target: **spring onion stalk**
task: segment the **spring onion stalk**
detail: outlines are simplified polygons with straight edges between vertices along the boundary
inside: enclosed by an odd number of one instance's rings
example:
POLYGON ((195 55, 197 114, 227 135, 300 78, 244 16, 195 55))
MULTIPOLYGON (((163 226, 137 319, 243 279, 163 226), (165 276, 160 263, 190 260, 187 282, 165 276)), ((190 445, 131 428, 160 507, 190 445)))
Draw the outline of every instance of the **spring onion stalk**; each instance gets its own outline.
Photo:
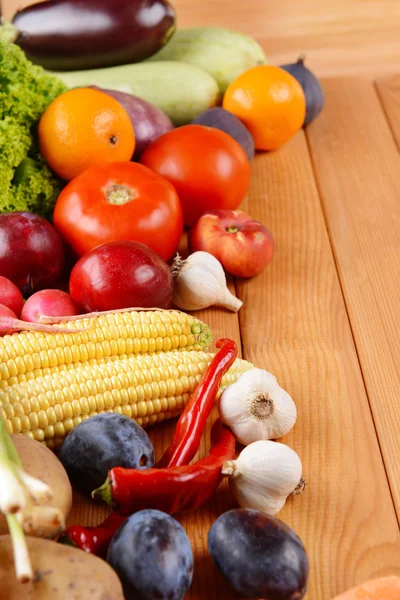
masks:
POLYGON ((65 526, 62 513, 59 509, 48 505, 53 496, 51 488, 39 480, 24 472, 18 453, 6 429, 4 420, 0 416, 0 512, 4 513, 6 517, 13 548, 16 577, 21 583, 33 581, 33 572, 24 533, 30 533, 34 528, 39 529, 54 526, 65 526))
POLYGON ((19 582, 26 583, 33 581, 34 577, 24 532, 16 516, 14 515, 7 514, 6 517, 13 548, 15 573, 19 582))

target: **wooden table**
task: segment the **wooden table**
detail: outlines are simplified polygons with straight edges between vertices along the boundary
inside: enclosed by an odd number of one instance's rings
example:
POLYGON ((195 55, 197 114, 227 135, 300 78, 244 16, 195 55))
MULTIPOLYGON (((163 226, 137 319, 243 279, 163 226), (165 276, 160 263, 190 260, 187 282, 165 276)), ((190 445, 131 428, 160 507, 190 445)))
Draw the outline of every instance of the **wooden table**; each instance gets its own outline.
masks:
MULTIPOLYGON (((310 561, 309 600, 325 600, 367 578, 400 573, 400 355, 399 330, 400 310, 400 77, 374 82, 366 80, 325 80, 326 108, 318 120, 279 151, 258 155, 254 161, 252 187, 243 208, 269 227, 275 236, 276 254, 270 267, 255 280, 232 282, 232 288, 245 304, 238 315, 212 309, 197 314, 212 327, 216 338, 229 335, 241 345, 243 357, 274 373, 297 402, 299 417, 294 430, 284 441, 300 454, 309 484, 303 496, 291 498, 279 516, 292 526, 305 543, 310 561)), ((189 534, 196 555, 194 583, 187 597, 194 600, 226 600, 236 598, 212 564, 205 541, 210 524, 222 512, 235 505, 227 486, 223 484, 207 507, 180 519, 189 534)), ((70 523, 95 524, 107 513, 77 497, 70 523)), ((159 456, 171 437, 173 422, 149 430, 159 456)), ((208 445, 204 440, 201 454, 208 445)))

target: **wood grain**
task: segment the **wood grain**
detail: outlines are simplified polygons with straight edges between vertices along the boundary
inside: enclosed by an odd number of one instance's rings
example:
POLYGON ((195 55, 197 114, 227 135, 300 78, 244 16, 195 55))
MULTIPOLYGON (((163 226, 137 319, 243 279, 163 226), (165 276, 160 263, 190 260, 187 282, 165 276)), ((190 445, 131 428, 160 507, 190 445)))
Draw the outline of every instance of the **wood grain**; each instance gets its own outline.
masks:
MULTIPOLYGON (((400 26, 400 2, 396 0, 290 0, 281 3, 274 0, 250 0, 246 2, 227 0, 171 0, 177 11, 179 26, 217 26, 238 29, 256 38, 263 46, 272 64, 281 64, 292 61, 301 53, 306 53, 309 65, 321 76, 351 75, 360 74, 377 77, 385 73, 400 72, 399 34, 400 26)), ((2 0, 4 13, 9 18, 17 8, 30 4, 30 0, 2 0)))
MULTIPOLYGON (((255 280, 237 282, 237 292, 245 304, 239 313, 244 357, 274 373, 282 385, 289 390, 297 403, 299 416, 295 428, 285 441, 299 453, 309 485, 304 495, 290 500, 279 515, 294 528, 305 542, 310 560, 309 600, 324 600, 367 578, 393 572, 400 574, 399 537, 398 528, 348 320, 314 179, 305 137, 303 132, 278 152, 258 156, 254 164, 250 198, 243 208, 274 231, 277 252, 270 267, 255 280)), ((328 89, 334 99, 335 91, 328 89)))
POLYGON ((351 321, 360 361, 397 511, 400 518, 400 439, 399 434, 400 412, 399 396, 400 382, 400 349, 398 338, 400 315, 400 263, 399 259, 400 197, 400 157, 374 87, 370 82, 359 80, 349 86, 341 80, 325 83, 328 101, 326 108, 316 126, 310 128, 308 134, 319 187, 334 249, 348 311, 351 321))
POLYGON ((381 79, 378 79, 375 83, 377 90, 392 132, 398 147, 400 151, 400 74, 381 79))

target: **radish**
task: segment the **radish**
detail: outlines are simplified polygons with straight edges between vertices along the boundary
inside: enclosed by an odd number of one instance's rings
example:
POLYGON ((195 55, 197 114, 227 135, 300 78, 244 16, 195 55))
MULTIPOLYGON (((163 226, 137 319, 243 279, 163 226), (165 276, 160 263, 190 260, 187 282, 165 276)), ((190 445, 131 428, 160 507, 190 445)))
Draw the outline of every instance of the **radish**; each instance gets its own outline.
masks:
MULTIPOLYGON (((21 315, 21 311, 23 306, 23 297, 20 291, 16 285, 10 280, 5 277, 0 276, 0 304, 9 308, 13 312, 13 316, 17 318, 21 315)), ((2 312, 1 316, 10 316, 2 312)))
POLYGON ((62 317, 79 315, 80 312, 77 305, 68 293, 57 289, 48 289, 35 292, 26 302, 22 310, 21 317, 25 322, 39 322, 42 315, 53 317, 62 317))

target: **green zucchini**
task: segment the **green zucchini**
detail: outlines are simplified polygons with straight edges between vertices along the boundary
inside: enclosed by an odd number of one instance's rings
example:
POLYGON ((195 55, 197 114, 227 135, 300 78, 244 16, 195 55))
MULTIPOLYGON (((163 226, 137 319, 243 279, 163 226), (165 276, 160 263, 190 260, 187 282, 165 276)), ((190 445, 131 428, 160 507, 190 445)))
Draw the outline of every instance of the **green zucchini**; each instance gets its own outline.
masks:
POLYGON ((70 88, 94 85, 103 88, 130 93, 162 109, 177 126, 189 123, 201 112, 218 104, 220 97, 218 86, 216 82, 209 73, 197 66, 179 62, 163 61, 149 63, 145 62, 98 69, 54 73, 70 88))
POLYGON ((225 92, 229 84, 243 72, 253 67, 266 62, 266 56, 260 45, 251 37, 238 32, 222 28, 206 27, 195 28, 178 30, 164 47, 145 62, 166 60, 167 61, 180 61, 198 66, 211 74, 218 84, 221 94, 225 92))

